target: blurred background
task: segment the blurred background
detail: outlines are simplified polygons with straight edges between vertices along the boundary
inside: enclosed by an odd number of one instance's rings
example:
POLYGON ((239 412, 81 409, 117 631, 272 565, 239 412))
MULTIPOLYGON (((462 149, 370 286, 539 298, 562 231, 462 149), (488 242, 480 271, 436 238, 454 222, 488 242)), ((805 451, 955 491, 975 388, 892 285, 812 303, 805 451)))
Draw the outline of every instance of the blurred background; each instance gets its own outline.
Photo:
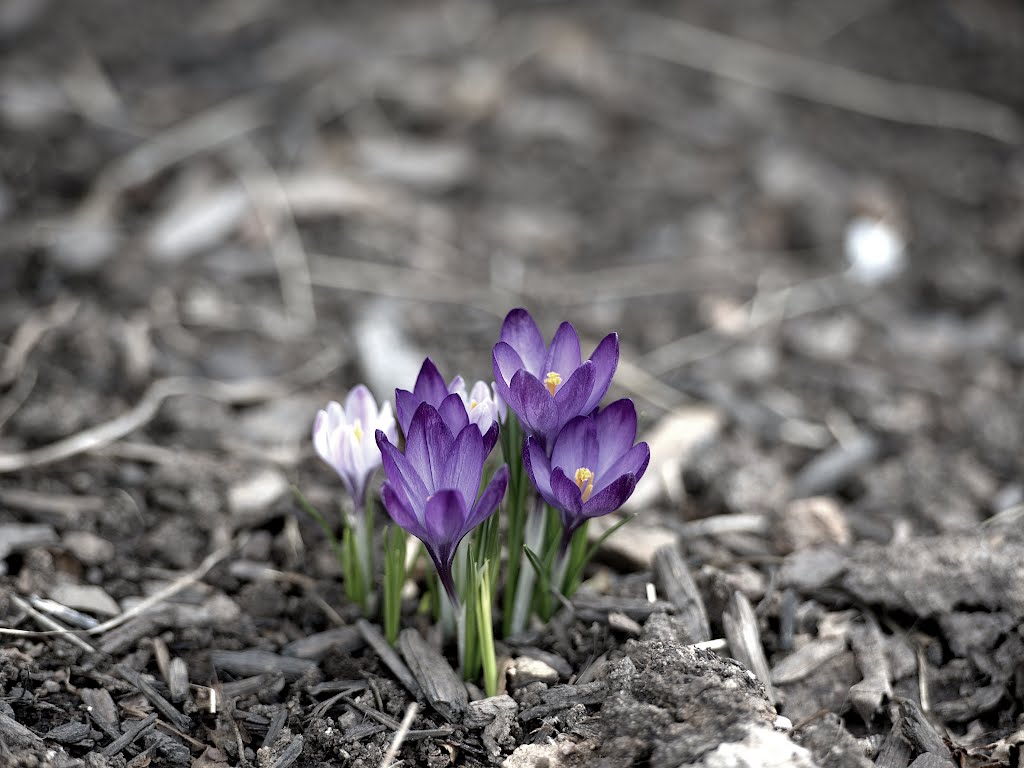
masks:
MULTIPOLYGON (((338 2, 243 0, 171 2, 4 0, 0 5, 0 334, 0 448, 26 485, 83 492, 136 483, 150 511, 184 504, 124 467, 169 465, 174 454, 199 456, 215 490, 236 473, 265 465, 280 499, 281 478, 311 456, 307 433, 316 408, 365 380, 380 398, 411 382, 425 354, 446 374, 490 379, 490 350, 507 309, 527 305, 549 333, 566 318, 592 342, 617 329, 624 347, 616 392, 637 397, 648 432, 668 414, 678 415, 655 452, 676 518, 682 457, 692 436, 727 430, 706 477, 758 471, 753 494, 721 497, 732 511, 786 497, 798 470, 819 453, 873 435, 859 467, 900 457, 842 490, 865 536, 886 540, 910 507, 917 529, 964 527, 1020 499, 1024 278, 1024 6, 1011 0, 745 0, 741 2, 338 2), (97 454, 47 470, 52 455, 25 453, 127 415, 98 454, 88 441, 70 447, 97 454), (215 390, 207 381, 269 381, 284 388, 274 394, 215 390)), ((170 473, 156 483, 193 490, 203 473, 176 480, 170 473)), ((710 502, 684 512, 695 517, 715 511, 710 502)))

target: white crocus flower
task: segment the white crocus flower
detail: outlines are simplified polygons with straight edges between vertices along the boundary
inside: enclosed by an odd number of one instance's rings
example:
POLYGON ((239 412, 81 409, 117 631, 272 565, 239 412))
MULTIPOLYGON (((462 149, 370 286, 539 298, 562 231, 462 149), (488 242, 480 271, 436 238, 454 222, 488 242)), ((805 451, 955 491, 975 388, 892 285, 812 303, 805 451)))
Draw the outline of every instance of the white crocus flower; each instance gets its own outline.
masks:
POLYGON ((343 406, 333 401, 317 414, 313 429, 313 441, 317 454, 337 472, 352 497, 357 515, 364 507, 367 487, 374 472, 383 462, 375 437, 376 431, 381 429, 392 443, 397 442, 397 427, 390 402, 384 402, 379 409, 373 396, 365 385, 358 385, 350 391, 343 406))

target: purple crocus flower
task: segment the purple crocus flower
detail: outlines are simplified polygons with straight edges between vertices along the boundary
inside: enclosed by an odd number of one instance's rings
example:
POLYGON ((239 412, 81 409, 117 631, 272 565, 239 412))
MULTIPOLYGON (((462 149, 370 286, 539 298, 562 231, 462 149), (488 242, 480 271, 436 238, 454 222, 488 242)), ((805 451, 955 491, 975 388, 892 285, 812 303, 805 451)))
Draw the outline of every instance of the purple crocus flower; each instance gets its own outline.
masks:
POLYGON ((316 415, 312 435, 315 449, 319 456, 338 473, 354 502, 357 515, 361 512, 365 503, 367 485, 374 472, 381 464, 381 457, 373 439, 376 432, 381 431, 392 440, 397 440, 397 430, 390 403, 386 402, 378 409, 375 399, 365 385, 358 385, 350 391, 343 406, 333 400, 316 415))
POLYGON ((577 332, 569 322, 561 323, 548 347, 534 320, 526 310, 519 308, 509 312, 502 325, 500 341, 494 346, 492 356, 496 390, 520 419, 526 431, 547 448, 562 428, 574 417, 593 412, 607 391, 616 368, 619 355, 618 337, 614 332, 604 338, 587 361, 581 362, 581 350, 577 332))
POLYGON ((453 561, 459 544, 466 535, 494 512, 504 495, 508 479, 508 468, 505 464, 496 472, 482 494, 477 498, 486 454, 484 438, 476 425, 466 422, 457 434, 453 434, 438 410, 429 403, 422 403, 415 411, 406 434, 406 449, 404 455, 384 431, 377 431, 376 438, 383 460, 386 479, 382 491, 384 506, 395 523, 423 542, 453 603, 457 602, 452 572, 453 561))
MULTIPOLYGON (((457 434, 470 422, 476 424, 483 437, 485 456, 489 455, 498 438, 498 417, 502 411, 493 401, 483 410, 478 410, 467 401, 464 382, 461 376, 457 376, 448 385, 430 358, 426 358, 421 367, 412 392, 401 389, 396 390, 396 409, 399 423, 404 434, 408 436, 411 423, 418 408, 424 402, 436 409, 452 434, 457 434), (494 416, 489 421, 485 418, 489 415, 494 416)), ((473 392, 478 392, 475 385, 473 392)))
POLYGON ((523 454, 525 467, 534 486, 547 503, 559 510, 564 529, 563 546, 567 544, 576 530, 588 519, 610 513, 620 507, 631 494, 647 467, 650 456, 649 446, 643 442, 634 445, 637 425, 636 410, 631 400, 623 399, 614 402, 594 416, 576 416, 557 434, 550 457, 533 436, 527 437, 523 454))

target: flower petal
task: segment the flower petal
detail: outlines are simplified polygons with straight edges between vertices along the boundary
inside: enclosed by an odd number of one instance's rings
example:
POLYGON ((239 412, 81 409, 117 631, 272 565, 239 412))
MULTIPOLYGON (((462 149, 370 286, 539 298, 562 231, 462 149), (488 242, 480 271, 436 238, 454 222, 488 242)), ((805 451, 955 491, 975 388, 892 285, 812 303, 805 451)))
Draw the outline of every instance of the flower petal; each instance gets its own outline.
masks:
POLYGON ((529 432, 546 436, 557 427, 557 410, 554 399, 540 381, 526 370, 520 370, 513 376, 510 386, 509 404, 517 414, 529 432), (518 404, 518 410, 513 404, 518 404))
POLYGON ((407 500, 402 493, 387 482, 382 487, 382 500, 386 511, 393 522, 409 533, 422 541, 426 536, 426 532, 421 523, 407 504, 407 500))
POLYGON ((523 307, 509 311, 502 325, 500 340, 511 346, 518 354, 528 371, 539 377, 546 373, 540 369, 545 361, 546 351, 546 345, 537 325, 530 314, 523 307))
POLYGON ((534 487, 548 503, 554 505, 555 500, 551 486, 551 468, 549 459, 536 438, 528 435, 525 442, 523 453, 523 462, 528 475, 534 487))
POLYGON ((369 431, 376 422, 377 412, 377 405, 373 396, 365 385, 360 384, 353 388, 346 397, 344 410, 349 423, 353 424, 358 421, 362 430, 369 431))
POLYGON ((401 428, 404 435, 408 434, 411 422, 417 408, 422 401, 413 393, 402 389, 396 389, 395 394, 395 400, 398 424, 401 428))
MULTIPOLYGON (((619 457, 608 467, 596 475, 594 490, 595 495, 611 484, 618 478, 625 474, 630 474, 638 481, 643 475, 646 470, 650 457, 650 451, 647 443, 641 442, 631 448, 619 457)), ((604 450, 603 443, 600 450, 604 450)))
POLYGON ((594 468, 599 476, 605 474, 610 466, 633 446, 636 437, 637 419, 635 406, 630 399, 624 398, 608 405, 595 416, 595 421, 600 449, 600 457, 599 466, 594 468))
POLYGON ((488 455, 489 456, 495 445, 499 436, 499 427, 497 421, 492 421, 491 426, 482 434, 483 442, 483 451, 485 459, 488 455))
POLYGON ((406 457, 426 483, 431 492, 444 486, 443 479, 446 466, 450 462, 454 438, 435 407, 425 402, 418 407, 411 424, 406 440, 406 457))
POLYGON ((507 465, 502 465, 495 473, 474 506, 467 522, 466 529, 467 533, 473 530, 494 512, 504 497, 508 485, 509 470, 507 465))
POLYGON ((559 467, 568 474, 573 474, 577 469, 585 467, 593 471, 599 458, 599 449, 596 429, 592 417, 580 416, 569 421, 558 434, 553 447, 550 465, 553 477, 555 468, 559 467))
POLYGON ((461 491, 467 509, 471 507, 477 496, 479 490, 484 460, 483 439, 478 428, 474 425, 466 425, 457 436, 447 460, 444 473, 438 486, 439 488, 454 489, 461 491))
POLYGON ((570 377, 555 394, 554 399, 557 410, 557 421, 560 426, 575 416, 588 413, 584 407, 591 393, 594 383, 594 364, 590 361, 586 361, 575 370, 570 377))
POLYGON ((387 438, 381 430, 376 431, 376 440, 381 452, 387 482, 403 493, 410 509, 418 516, 422 514, 429 492, 423 478, 417 470, 401 452, 387 438))
POLYGON ((510 382, 517 371, 525 368, 523 361, 517 352, 508 344, 504 342, 499 342, 493 347, 492 356, 493 371, 495 378, 495 387, 507 402, 509 397, 510 382))
POLYGON ((443 399, 449 394, 447 386, 444 380, 433 361, 428 357, 423 362, 414 387, 414 393, 421 402, 427 402, 435 408, 439 407, 443 399))
POLYGON ((438 408, 439 415, 453 435, 457 435, 469 422, 465 403, 458 393, 448 394, 443 400, 438 408))
POLYGON ((538 375, 543 376, 552 371, 559 373, 563 377, 569 377, 581 364, 581 353, 578 335, 571 323, 563 322, 557 330, 545 359, 544 368, 538 375))
POLYGON ((425 526, 427 537, 425 543, 450 565, 457 546, 465 534, 465 528, 468 516, 468 512, 461 493, 453 489, 442 489, 429 497, 427 501, 425 526))
POLYGON ((594 365, 595 371, 593 388, 586 403, 581 412, 589 413, 600 404, 609 387, 619 359, 619 344, 617 334, 611 333, 601 341, 590 358, 594 365))
POLYGON ((638 478, 631 474, 626 474, 617 478, 600 492, 592 496, 582 507, 582 516, 587 519, 607 514, 616 510, 626 501, 633 491, 638 478))
POLYGON ((580 514, 583 506, 581 489, 570 479, 560 467, 554 467, 551 473, 551 484, 554 497, 557 503, 553 505, 570 518, 575 518, 580 514))

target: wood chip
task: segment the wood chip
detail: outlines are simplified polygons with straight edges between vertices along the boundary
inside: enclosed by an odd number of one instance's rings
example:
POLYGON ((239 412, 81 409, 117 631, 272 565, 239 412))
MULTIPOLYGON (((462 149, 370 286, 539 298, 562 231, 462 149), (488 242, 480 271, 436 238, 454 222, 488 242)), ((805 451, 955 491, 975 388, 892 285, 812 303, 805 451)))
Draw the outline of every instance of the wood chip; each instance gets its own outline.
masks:
POLYGON ((722 618, 726 636, 733 656, 755 674, 765 687, 768 698, 774 704, 776 700, 755 614, 749 601, 741 592, 735 591, 730 601, 729 606, 722 618))
POLYGON ((541 719, 564 711, 577 704, 590 705, 601 703, 608 695, 608 689, 605 681, 598 681, 580 685, 558 685, 540 693, 541 703, 520 712, 519 720, 525 723, 531 720, 541 719))
POLYGON ((358 619, 357 627, 366 642, 405 688, 414 696, 418 698, 422 692, 416 679, 398 654, 393 650, 379 630, 375 626, 364 619, 358 619))
POLYGON ((413 628, 407 628, 400 633, 398 645, 405 660, 420 686, 428 703, 444 718, 451 723, 459 719, 468 705, 469 700, 466 688, 459 676, 439 653, 425 641, 418 631, 413 628))
POLYGON ((678 617, 687 631, 686 643, 704 642, 711 639, 711 635, 706 608, 690 572, 677 548, 673 547, 663 547, 656 552, 654 559, 654 571, 661 592, 667 600, 675 606, 678 612, 678 617))
POLYGON ((306 636, 290 643, 282 649, 283 655, 319 661, 333 649, 346 654, 355 652, 365 646, 366 642, 359 629, 354 626, 346 626, 332 629, 306 636))
POLYGON ((810 641, 796 651, 781 659, 770 671, 772 684, 783 685, 799 681, 811 674, 821 666, 840 654, 846 649, 846 640, 838 638, 829 638, 810 641))
POLYGON ((882 445, 880 440, 869 434, 860 434, 849 440, 835 445, 817 456, 800 470, 793 482, 792 498, 801 498, 828 494, 835 491, 845 482, 857 476, 875 462, 881 453, 882 445))
POLYGON ((869 617, 864 624, 850 626, 850 639, 856 662, 864 679, 851 687, 849 696, 852 704, 865 722, 870 722, 874 714, 881 706, 883 702, 893 696, 889 658, 877 623, 869 617))
POLYGON ((58 535, 51 525, 36 524, 6 523, 8 524, 0 524, 0 560, 7 558, 11 553, 22 551, 36 547, 53 545, 58 542, 58 535))
POLYGON ((92 731, 91 725, 85 723, 72 721, 56 727, 52 729, 43 736, 45 740, 55 741, 62 744, 78 744, 88 739, 92 731))
POLYGON ((123 735, 114 741, 102 750, 102 754, 109 757, 117 754, 126 748, 136 740, 143 734, 154 728, 158 717, 157 713, 152 713, 145 718, 128 724, 123 735))
POLYGON ((125 680, 135 687, 168 721, 181 731, 188 733, 191 727, 191 719, 178 710, 158 692, 152 683, 144 676, 123 664, 119 664, 116 668, 117 673, 125 680))
POLYGON ((911 757, 911 746, 903 739, 901 718, 898 716, 878 753, 875 760, 875 768, 907 768, 911 757))
POLYGON ((186 662, 181 657, 173 657, 169 663, 167 674, 167 682, 170 694, 171 701, 178 703, 185 701, 188 697, 189 693, 189 674, 186 662))
POLYGON ((639 621, 645 620, 654 613, 675 613, 676 608, 674 604, 661 600, 652 602, 644 598, 620 597, 594 594, 582 592, 573 597, 572 603, 578 615, 585 620, 598 620, 607 621, 607 615, 614 612, 623 614, 634 620, 639 621))
POLYGON ((115 728, 119 727, 119 719, 116 707, 110 693, 104 688, 79 688, 78 694, 87 708, 94 721, 105 723, 115 728))
POLYGON ((469 728, 481 728, 487 725, 502 713, 510 713, 514 715, 518 710, 518 703, 507 694, 500 695, 470 702, 463 721, 464 725, 469 728))
POLYGON ((217 650, 210 652, 210 660, 217 669, 239 677, 249 677, 266 673, 281 674, 289 681, 293 681, 312 670, 316 670, 318 665, 314 661, 281 655, 267 651, 249 649, 241 651, 217 650))
POLYGON ((910 699, 899 699, 899 710, 902 720, 902 730, 904 738, 919 752, 927 752, 932 753, 946 760, 951 760, 952 756, 942 737, 938 734, 922 712, 917 703, 910 699))
POLYGON ((10 747, 40 749, 44 747, 42 739, 29 729, 4 713, 0 711, 0 741, 10 747))

